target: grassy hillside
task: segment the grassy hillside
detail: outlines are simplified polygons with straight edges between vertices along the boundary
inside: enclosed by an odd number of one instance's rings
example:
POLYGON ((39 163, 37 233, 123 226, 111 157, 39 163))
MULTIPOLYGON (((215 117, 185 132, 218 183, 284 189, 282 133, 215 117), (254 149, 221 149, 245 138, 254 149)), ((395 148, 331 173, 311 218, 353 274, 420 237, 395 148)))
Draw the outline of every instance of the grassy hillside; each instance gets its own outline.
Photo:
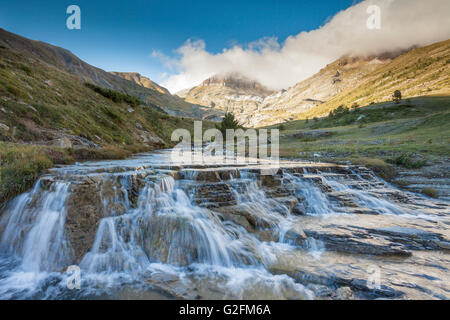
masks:
MULTIPOLYGON (((175 128, 192 129, 194 119, 173 117, 152 107, 140 104, 137 98, 114 91, 109 92, 115 94, 101 94, 72 74, 49 66, 44 62, 30 58, 26 55, 0 46, 0 203, 23 191, 31 185, 42 170, 59 163, 70 163, 77 160, 123 158, 135 152, 170 146, 170 135, 175 128)), ((204 128, 212 127, 212 123, 204 122, 204 128)))
POLYGON ((11 50, 20 53, 29 60, 33 61, 37 60, 51 67, 67 73, 71 73, 84 82, 89 82, 110 89, 138 97, 145 105, 152 106, 165 110, 168 114, 199 118, 202 118, 204 111, 198 106, 186 102, 177 96, 170 94, 166 89, 165 91, 155 87, 146 87, 129 79, 125 79, 120 75, 107 72, 103 70, 90 65, 83 61, 66 49, 58 47, 42 42, 28 39, 9 32, 0 28, 0 46, 11 50))
POLYGON ((396 58, 389 63, 383 65, 362 78, 352 87, 344 90, 322 104, 302 114, 297 115, 299 119, 311 118, 326 115, 331 111, 342 105, 350 107, 355 104, 362 106, 372 103, 378 103, 392 100, 392 95, 395 90, 400 90, 404 98, 408 98, 428 95, 433 96, 450 96, 450 39, 436 44, 412 50, 396 58))
POLYGON ((361 157, 380 157, 386 159, 397 156, 403 153, 414 153, 430 160, 436 158, 448 156, 450 152, 450 102, 450 97, 420 97, 405 100, 398 104, 391 102, 377 104, 346 111, 331 117, 320 118, 316 120, 299 120, 271 127, 281 129, 281 156, 296 157, 300 155, 313 158, 313 153, 322 153, 323 157, 330 159, 337 159, 361 157))
POLYGON ((410 50, 402 54, 383 55, 379 57, 344 57, 328 65, 315 75, 276 95, 264 99, 265 106, 255 115, 257 126, 263 126, 295 120, 326 116, 331 111, 341 106, 350 108, 354 106, 360 106, 391 101, 394 91, 400 90, 404 98, 409 98, 423 96, 450 96, 450 40, 449 40, 410 50))
POLYGON ((20 142, 46 141, 57 138, 64 134, 83 137, 99 145, 117 144, 124 145, 139 145, 144 143, 140 135, 144 131, 152 132, 167 142, 174 128, 185 126, 189 127, 193 120, 174 117, 164 114, 153 108, 143 105, 131 107, 127 102, 117 103, 89 88, 75 76, 50 67, 39 61, 31 60, 20 54, 0 47, 0 103, 1 122, 11 130, 0 130, 0 137, 1 141, 20 142))

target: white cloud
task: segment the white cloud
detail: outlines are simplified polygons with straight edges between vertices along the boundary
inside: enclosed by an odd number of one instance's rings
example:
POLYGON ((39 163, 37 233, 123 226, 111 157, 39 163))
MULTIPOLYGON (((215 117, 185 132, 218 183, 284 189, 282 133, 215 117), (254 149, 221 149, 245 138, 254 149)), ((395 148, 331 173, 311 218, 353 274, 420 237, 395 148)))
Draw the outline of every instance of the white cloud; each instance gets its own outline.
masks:
POLYGON ((238 72, 247 77, 254 79, 271 88, 276 89, 286 88, 314 74, 327 64, 346 54, 362 55, 367 54, 375 54, 409 48, 414 45, 425 45, 450 38, 450 0, 366 0, 338 13, 323 26, 313 31, 300 33, 289 37, 281 44, 274 38, 265 38, 251 43, 245 48, 237 45, 214 54, 208 52, 204 40, 188 41, 176 51, 179 58, 171 59, 158 52, 154 52, 153 56, 160 58, 166 66, 176 71, 163 83, 172 93, 197 85, 207 78, 216 74, 238 72), (366 10, 369 5, 378 5, 381 10, 381 29, 369 30, 366 25, 369 15, 366 10))

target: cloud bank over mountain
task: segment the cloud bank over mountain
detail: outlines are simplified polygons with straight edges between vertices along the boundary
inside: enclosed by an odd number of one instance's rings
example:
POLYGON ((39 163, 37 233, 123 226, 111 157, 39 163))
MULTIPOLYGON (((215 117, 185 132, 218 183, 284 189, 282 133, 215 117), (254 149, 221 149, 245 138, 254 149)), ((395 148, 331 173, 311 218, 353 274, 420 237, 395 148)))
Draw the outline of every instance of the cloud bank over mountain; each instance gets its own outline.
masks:
POLYGON ((162 83, 173 93, 197 85, 207 78, 216 74, 238 72, 247 77, 258 81, 269 88, 278 89, 286 88, 314 74, 327 64, 346 54, 363 55, 377 54, 410 48, 415 45, 423 46, 450 38, 450 0, 366 0, 338 13, 324 25, 318 29, 288 37, 281 45, 276 38, 265 38, 251 43, 245 47, 234 46, 216 54, 208 52, 204 40, 193 41, 189 40, 176 51, 178 58, 172 59, 159 52, 153 52, 153 56, 158 58, 175 72, 162 83), (366 22, 372 17, 374 12, 367 8, 374 5, 380 7, 380 29, 369 29, 366 22))

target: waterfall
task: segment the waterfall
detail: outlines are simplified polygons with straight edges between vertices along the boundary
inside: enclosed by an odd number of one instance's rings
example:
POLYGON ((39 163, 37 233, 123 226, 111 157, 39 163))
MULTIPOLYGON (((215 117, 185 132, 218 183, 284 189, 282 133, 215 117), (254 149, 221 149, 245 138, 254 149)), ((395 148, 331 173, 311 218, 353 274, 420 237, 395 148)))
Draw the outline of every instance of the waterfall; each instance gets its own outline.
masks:
POLYGON ((242 253, 245 252, 243 246, 210 211, 193 205, 185 192, 175 186, 175 180, 169 176, 163 176, 156 185, 149 183, 143 190, 139 197, 139 206, 129 213, 115 217, 110 217, 102 219, 91 251, 86 255, 81 263, 82 267, 91 272, 130 272, 145 271, 151 263, 166 263, 174 265, 188 265, 194 263, 205 263, 210 265, 229 266, 237 266, 243 264, 245 260, 242 253))
POLYGON ((293 184, 296 191, 297 196, 304 199, 304 204, 306 211, 305 213, 309 215, 314 215, 331 214, 336 213, 336 209, 335 209, 330 201, 325 194, 318 187, 301 177, 286 173, 286 177, 293 184))
POLYGON ((0 223, 5 229, 2 236, 0 246, 22 257, 21 269, 25 271, 36 272, 51 270, 65 266, 70 259, 70 249, 64 235, 64 229, 66 209, 65 204, 68 194, 68 184, 60 182, 55 183, 50 190, 44 190, 38 180, 33 190, 20 196, 14 201, 10 205, 6 211, 0 223))

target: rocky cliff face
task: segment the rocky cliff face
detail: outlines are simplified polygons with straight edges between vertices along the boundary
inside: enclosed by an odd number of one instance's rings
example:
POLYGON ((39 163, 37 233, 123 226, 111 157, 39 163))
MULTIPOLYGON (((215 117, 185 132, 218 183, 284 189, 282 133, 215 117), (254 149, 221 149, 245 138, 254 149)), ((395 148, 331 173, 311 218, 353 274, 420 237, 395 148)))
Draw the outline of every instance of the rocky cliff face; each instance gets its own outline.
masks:
POLYGON ((221 75, 217 75, 207 79, 203 81, 202 86, 207 87, 225 87, 236 90, 237 93, 250 94, 259 96, 264 97, 269 95, 273 93, 274 91, 267 88, 262 85, 258 82, 247 78, 237 73, 230 73, 232 74, 221 75))

